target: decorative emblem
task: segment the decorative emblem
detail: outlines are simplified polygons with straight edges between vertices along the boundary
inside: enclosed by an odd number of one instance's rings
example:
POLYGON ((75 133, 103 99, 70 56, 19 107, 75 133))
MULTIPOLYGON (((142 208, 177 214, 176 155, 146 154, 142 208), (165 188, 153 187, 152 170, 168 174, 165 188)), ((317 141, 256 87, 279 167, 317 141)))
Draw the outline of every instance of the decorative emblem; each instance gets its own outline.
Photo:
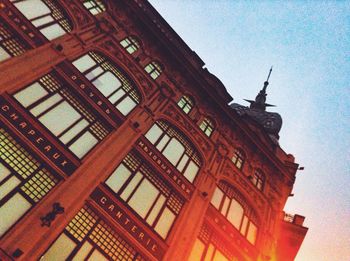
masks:
POLYGON ((64 207, 61 206, 60 203, 56 202, 52 205, 52 211, 46 214, 45 216, 41 217, 40 218, 42 222, 41 226, 46 226, 50 227, 52 221, 54 221, 57 215, 60 214, 64 213, 64 207))

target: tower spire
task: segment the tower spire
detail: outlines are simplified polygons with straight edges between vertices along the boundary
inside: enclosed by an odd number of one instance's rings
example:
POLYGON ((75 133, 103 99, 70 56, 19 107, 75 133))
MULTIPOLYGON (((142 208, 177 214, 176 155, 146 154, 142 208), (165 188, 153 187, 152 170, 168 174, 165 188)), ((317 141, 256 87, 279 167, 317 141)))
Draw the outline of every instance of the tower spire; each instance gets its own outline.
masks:
POLYGON ((255 101, 244 99, 250 103, 250 108, 253 109, 261 110, 265 111, 267 106, 276 106, 274 105, 273 105, 265 103, 267 94, 266 93, 267 85, 268 87, 269 83, 268 81, 271 75, 273 66, 271 66, 267 79, 264 83, 264 85, 262 89, 258 94, 255 99, 255 101))

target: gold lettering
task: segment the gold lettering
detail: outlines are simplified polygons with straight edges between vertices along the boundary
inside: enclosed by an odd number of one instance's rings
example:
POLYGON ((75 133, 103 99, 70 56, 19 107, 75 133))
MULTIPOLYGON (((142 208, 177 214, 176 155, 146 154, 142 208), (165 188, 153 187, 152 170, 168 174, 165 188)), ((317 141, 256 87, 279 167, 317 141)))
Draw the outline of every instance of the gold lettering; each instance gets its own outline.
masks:
POLYGON ((47 146, 46 147, 45 145, 44 150, 48 151, 47 152, 51 150, 51 146, 49 145, 47 146))
POLYGON ((22 122, 18 125, 22 128, 24 128, 28 125, 27 124, 26 122, 22 122))
POLYGON ((1 109, 4 111, 9 111, 10 107, 7 105, 3 105, 1 109))
POLYGON ((17 114, 16 113, 12 113, 10 116, 13 120, 17 120, 18 118, 17 114))
POLYGON ((114 205, 112 203, 110 206, 109 204, 108 210, 113 211, 114 209, 114 205))
POLYGON ((65 166, 68 162, 66 160, 63 160, 62 164, 61 162, 61 166, 65 166))
POLYGON ((137 226, 134 225, 131 229, 132 232, 136 232, 137 226))
POLYGON ((126 220, 124 223, 125 225, 129 223, 130 221, 127 217, 126 220))
POLYGON ((81 89, 85 89, 86 85, 85 87, 85 84, 81 84, 80 87, 81 89))
POLYGON ((152 248, 151 248, 153 252, 154 250, 154 253, 157 249, 157 245, 153 244, 152 248))
POLYGON ((97 101, 97 105, 101 106, 102 105, 102 101, 98 100, 100 101, 97 101))
POLYGON ((53 157, 54 159, 58 159, 60 156, 60 154, 58 153, 54 153, 53 157))
POLYGON ((36 139, 36 142, 39 143, 44 140, 40 137, 36 139))
POLYGON ((119 219, 122 217, 123 213, 119 211, 116 213, 116 217, 119 219))
POLYGON ((108 109, 107 109, 104 111, 108 114, 110 114, 110 110, 108 109))
POLYGON ((103 196, 100 200, 100 202, 104 205, 106 203, 107 199, 104 197, 103 196))
POLYGON ((139 235, 139 238, 143 240, 144 236, 144 233, 141 232, 139 235))
POLYGON ((89 94, 90 97, 93 97, 94 95, 91 91, 89 94))
POLYGON ((76 80, 78 78, 74 75, 72 75, 71 78, 72 80, 76 80))
POLYGON ((31 135, 35 135, 35 130, 31 129, 32 130, 28 131, 28 134, 31 135))

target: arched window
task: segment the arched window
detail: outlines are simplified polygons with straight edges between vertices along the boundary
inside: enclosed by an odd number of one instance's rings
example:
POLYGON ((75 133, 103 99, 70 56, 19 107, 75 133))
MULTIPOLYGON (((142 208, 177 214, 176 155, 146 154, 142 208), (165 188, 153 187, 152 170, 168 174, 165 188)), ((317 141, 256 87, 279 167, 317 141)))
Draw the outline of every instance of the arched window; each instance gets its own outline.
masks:
POLYGON ((37 81, 14 94, 13 97, 37 119, 72 152, 79 158, 83 158, 98 142, 108 135, 108 131, 102 122, 95 116, 77 99, 71 93, 70 88, 58 81, 54 74, 47 74, 37 81))
POLYGON ((194 103, 192 99, 189 97, 185 95, 183 96, 182 96, 180 100, 178 101, 178 105, 187 115, 190 112, 193 107, 194 103))
POLYGON ((212 121, 208 118, 204 118, 202 122, 201 122, 199 126, 200 128, 203 132, 204 133, 209 137, 210 137, 214 129, 214 125, 212 121))
POLYGON ((144 69, 151 77, 151 78, 155 80, 156 79, 159 77, 162 71, 161 66, 156 62, 152 62, 148 64, 147 64, 144 69))
POLYGON ((255 244, 258 231, 258 220, 256 215, 252 208, 246 203, 244 198, 230 185, 226 182, 220 182, 217 187, 215 191, 211 200, 211 204, 241 233, 251 244, 255 244))
POLYGON ((96 15, 105 11, 106 9, 106 8, 102 1, 98 0, 82 0, 83 4, 85 7, 91 14, 96 15))
POLYGON ((128 115, 140 102, 140 95, 131 82, 117 67, 102 56, 94 52, 90 52, 84 55, 73 62, 73 64, 79 71, 83 73, 88 80, 117 108, 124 116, 128 115))
POLYGON ((164 239, 166 238, 176 218, 179 214, 184 203, 184 201, 177 195, 175 191, 154 173, 142 160, 132 153, 129 153, 124 159, 122 163, 117 167, 109 178, 104 183, 120 198, 124 201, 164 239))
POLYGON ((17 56, 25 52, 25 50, 24 46, 20 43, 21 41, 15 36, 13 34, 5 24, 0 19, 0 62, 5 60, 13 56, 17 56))
POLYGON ((265 180, 265 176, 261 170, 255 170, 253 177, 251 177, 251 181, 255 187, 259 188, 258 189, 262 191, 264 187, 265 180))
POLYGON ((139 43, 134 37, 130 36, 128 37, 127 37, 121 41, 120 42, 121 46, 130 54, 134 53, 136 51, 140 48, 140 44, 139 43))
POLYGON ((241 170, 243 167, 245 160, 245 153, 240 149, 236 149, 234 152, 234 154, 232 158, 232 162, 234 163, 237 168, 241 170))
POLYGON ((200 168, 201 164, 198 154, 188 140, 179 131, 172 127, 164 121, 157 121, 150 129, 145 135, 145 136, 151 143, 155 145, 158 150, 165 156, 172 165, 176 167, 178 171, 182 173, 190 182, 193 182, 200 168))
POLYGON ((68 19, 64 15, 61 9, 57 6, 56 1, 48 0, 16 0, 12 1, 15 6, 35 27, 39 29, 42 34, 49 40, 51 40, 63 35, 67 32, 70 32, 72 29, 71 25, 68 19))

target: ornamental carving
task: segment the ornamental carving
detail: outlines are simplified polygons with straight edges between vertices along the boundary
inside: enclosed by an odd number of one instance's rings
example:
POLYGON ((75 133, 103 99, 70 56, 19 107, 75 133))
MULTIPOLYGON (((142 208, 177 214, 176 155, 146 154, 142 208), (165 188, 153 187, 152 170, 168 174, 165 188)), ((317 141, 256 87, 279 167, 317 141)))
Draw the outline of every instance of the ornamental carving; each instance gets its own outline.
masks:
POLYGON ((73 0, 69 0, 65 2, 70 13, 73 14, 72 17, 73 18, 75 22, 77 22, 78 27, 84 27, 89 24, 94 22, 94 21, 91 15, 84 10, 81 9, 81 3, 77 1, 73 0))
POLYGON ((190 136, 194 138, 199 145, 201 149, 201 151, 203 151, 205 155, 208 155, 212 148, 211 144, 203 138, 202 139, 202 134, 196 129, 192 126, 193 124, 184 119, 178 112, 178 109, 173 106, 173 104, 170 104, 163 113, 168 116, 179 124, 190 133, 190 136))

